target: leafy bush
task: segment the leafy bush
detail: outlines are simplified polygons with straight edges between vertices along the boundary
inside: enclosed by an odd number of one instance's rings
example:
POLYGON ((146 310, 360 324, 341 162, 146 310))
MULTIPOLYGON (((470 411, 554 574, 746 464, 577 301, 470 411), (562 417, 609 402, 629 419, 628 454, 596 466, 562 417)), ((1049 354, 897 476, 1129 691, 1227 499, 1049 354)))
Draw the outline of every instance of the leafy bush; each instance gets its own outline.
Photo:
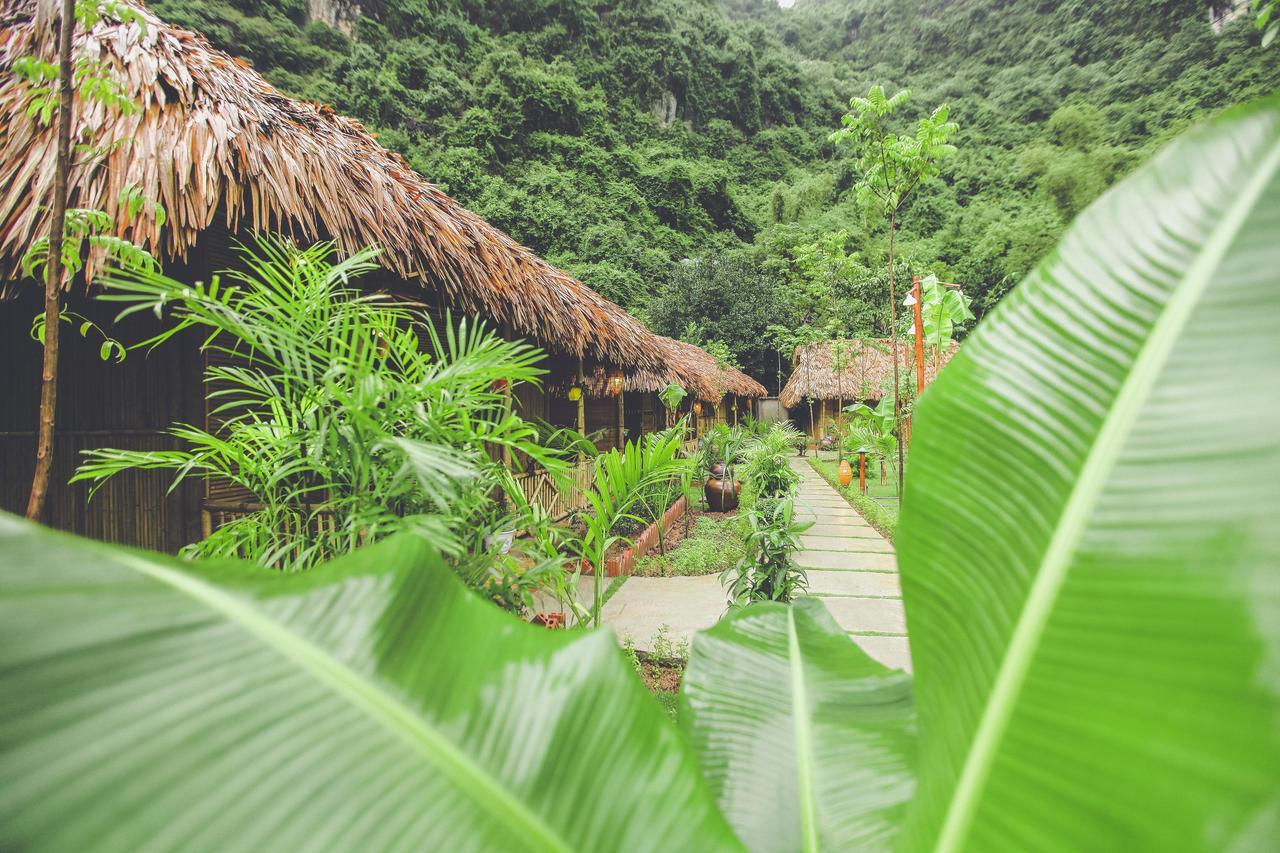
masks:
POLYGON ((697 518, 689 532, 680 543, 665 554, 651 554, 639 559, 636 565, 636 574, 646 576, 688 576, 718 574, 735 565, 746 553, 743 520, 737 516, 719 518, 704 516, 697 518))
POLYGON ((794 454, 799 442, 804 440, 803 434, 788 422, 779 422, 768 427, 765 431, 746 443, 742 452, 742 461, 738 473, 743 485, 741 500, 744 509, 750 509, 760 498, 776 498, 792 495, 799 481, 799 475, 791 466, 790 459, 794 454))
POLYGON ((255 249, 241 250, 243 269, 189 285, 148 269, 117 270, 107 277, 105 299, 121 303, 125 314, 146 310, 168 318, 169 328, 144 345, 155 346, 191 328, 205 337, 204 349, 214 355, 204 373, 215 426, 176 425, 169 430, 184 449, 164 451, 88 450, 73 479, 100 484, 122 471, 139 468, 172 470, 176 482, 194 475, 253 496, 244 513, 185 550, 189 557, 242 556, 269 567, 297 571, 402 530, 418 530, 455 558, 484 551, 485 536, 538 523, 508 471, 489 451, 504 446, 557 475, 568 470, 562 455, 541 445, 535 427, 512 413, 496 383, 538 382, 542 352, 525 343, 505 341, 481 325, 448 323, 443 338, 424 314, 389 299, 361 294, 349 287, 353 279, 376 268, 372 248, 337 262, 330 243, 302 249, 281 238, 264 237, 255 249), (509 496, 506 507, 494 502, 495 490, 509 496))
POLYGON ((799 546, 798 536, 811 526, 811 522, 795 522, 793 498, 762 498, 754 508, 744 514, 748 530, 745 543, 747 552, 734 566, 723 573, 721 578, 728 588, 730 608, 744 607, 755 602, 766 601, 788 602, 807 587, 807 574, 794 562, 793 555, 799 546))

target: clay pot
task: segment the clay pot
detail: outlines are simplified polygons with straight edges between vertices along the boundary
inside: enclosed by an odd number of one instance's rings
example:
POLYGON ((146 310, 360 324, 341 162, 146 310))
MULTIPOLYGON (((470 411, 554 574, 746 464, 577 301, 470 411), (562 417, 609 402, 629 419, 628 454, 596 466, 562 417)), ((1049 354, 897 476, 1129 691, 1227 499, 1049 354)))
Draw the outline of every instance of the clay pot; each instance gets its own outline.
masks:
POLYGON ((842 460, 839 465, 838 470, 838 482, 842 487, 846 487, 851 484, 853 476, 852 468, 848 460, 842 460))
POLYGON ((737 508, 739 501, 738 496, 742 487, 741 483, 716 477, 714 473, 706 479, 704 486, 704 494, 709 510, 715 512, 726 512, 737 508))

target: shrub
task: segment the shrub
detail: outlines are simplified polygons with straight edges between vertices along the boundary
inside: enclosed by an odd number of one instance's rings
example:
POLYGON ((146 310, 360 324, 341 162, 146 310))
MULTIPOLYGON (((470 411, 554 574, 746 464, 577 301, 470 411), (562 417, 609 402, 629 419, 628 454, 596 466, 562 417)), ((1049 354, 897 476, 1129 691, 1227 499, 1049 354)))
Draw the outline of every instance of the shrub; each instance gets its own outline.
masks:
POLYGON ((730 610, 761 601, 788 602, 807 587, 807 576, 804 570, 797 566, 792 556, 799 546, 798 536, 812 523, 796 523, 794 516, 794 502, 791 497, 761 499, 755 508, 744 515, 748 528, 746 540, 747 553, 730 569, 722 574, 722 582, 728 582, 730 610))

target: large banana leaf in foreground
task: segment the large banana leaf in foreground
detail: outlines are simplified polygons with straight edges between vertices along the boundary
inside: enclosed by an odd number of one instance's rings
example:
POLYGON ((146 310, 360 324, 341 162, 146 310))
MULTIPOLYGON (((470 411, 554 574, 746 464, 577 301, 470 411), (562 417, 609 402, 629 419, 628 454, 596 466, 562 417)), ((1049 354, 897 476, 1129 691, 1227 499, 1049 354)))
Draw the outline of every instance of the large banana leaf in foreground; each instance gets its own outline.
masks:
POLYGON ((914 790, 915 725, 910 676, 889 670, 855 646, 817 598, 804 598, 789 606, 777 603, 753 604, 697 635, 683 685, 680 720, 699 755, 705 773, 729 821, 753 851, 886 849, 896 833, 906 804, 914 790))
POLYGON ((1274 845, 1280 834, 1280 305, 1280 103, 1274 99, 1229 113, 1185 135, 1084 212, 1059 245, 980 327, 919 405, 901 527, 897 540, 915 669, 921 738, 920 788, 907 829, 911 846, 943 850, 1244 849, 1274 845))
POLYGON ((713 850, 740 846, 721 817, 684 742, 621 659, 611 632, 560 634, 524 624, 466 591, 430 548, 414 537, 392 539, 301 575, 285 575, 238 563, 196 565, 87 542, 0 516, 0 850, 97 850, 430 850, 713 850))

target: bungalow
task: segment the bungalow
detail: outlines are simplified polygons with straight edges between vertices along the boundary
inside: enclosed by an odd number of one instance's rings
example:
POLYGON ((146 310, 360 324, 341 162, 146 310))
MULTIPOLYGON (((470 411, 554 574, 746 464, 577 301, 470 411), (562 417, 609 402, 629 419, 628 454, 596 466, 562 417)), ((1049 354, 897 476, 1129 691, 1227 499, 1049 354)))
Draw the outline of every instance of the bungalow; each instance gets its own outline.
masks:
MULTIPOLYGON (((201 280, 236 263, 234 247, 258 232, 278 231, 302 241, 332 240, 344 254, 376 243, 384 269, 361 282, 367 288, 408 295, 439 318, 447 311, 484 318, 507 336, 528 338, 549 352, 550 387, 579 375, 668 371, 656 339, 635 318, 461 206, 409 168, 401 157, 382 148, 360 124, 321 105, 283 97, 246 64, 212 47, 202 36, 164 23, 142 5, 126 0, 143 23, 103 21, 76 36, 76 47, 111 70, 141 109, 126 116, 83 100, 75 106, 75 139, 106 151, 100 159, 72 168, 69 206, 106 211, 117 235, 148 249, 174 277, 201 280), (128 217, 120 197, 130 185, 161 204, 168 215, 162 224, 149 210, 128 217)), ((134 354, 120 364, 103 364, 93 343, 66 333, 62 347, 52 490, 44 521, 54 526, 101 539, 172 551, 209 529, 211 509, 230 498, 193 479, 171 492, 164 472, 137 471, 112 479, 87 506, 85 484, 66 485, 82 449, 104 446, 138 449, 169 449, 175 440, 164 431, 172 422, 208 422, 202 378, 206 355, 194 339, 174 343, 152 357, 134 354)), ((36 436, 41 349, 28 332, 40 308, 39 285, 21 275, 20 259, 29 246, 48 231, 48 206, 54 180, 55 131, 26 117, 29 92, 10 70, 15 59, 41 50, 33 0, 6 0, 0 38, 0 170, 10 176, 0 193, 0 392, 7 403, 0 412, 0 508, 20 513, 31 481, 36 436)), ((68 307, 107 326, 113 314, 91 299, 88 286, 107 259, 91 250, 81 273, 68 286, 68 307)), ((513 390, 525 415, 549 418, 560 402, 538 388, 513 390)), ((123 341, 142 340, 153 330, 147 317, 133 317, 111 332, 123 341)))
MULTIPOLYGON (((893 342, 886 340, 864 341, 850 339, 837 342, 824 341, 797 348, 791 374, 778 398, 782 406, 791 411, 792 421, 816 441, 823 436, 841 408, 859 402, 875 404, 893 387, 893 342)), ((955 354, 959 346, 953 342, 949 350, 936 359, 925 358, 925 382, 931 383, 939 371, 955 354)), ((904 341, 897 344, 900 378, 914 375, 914 349, 904 341)))

